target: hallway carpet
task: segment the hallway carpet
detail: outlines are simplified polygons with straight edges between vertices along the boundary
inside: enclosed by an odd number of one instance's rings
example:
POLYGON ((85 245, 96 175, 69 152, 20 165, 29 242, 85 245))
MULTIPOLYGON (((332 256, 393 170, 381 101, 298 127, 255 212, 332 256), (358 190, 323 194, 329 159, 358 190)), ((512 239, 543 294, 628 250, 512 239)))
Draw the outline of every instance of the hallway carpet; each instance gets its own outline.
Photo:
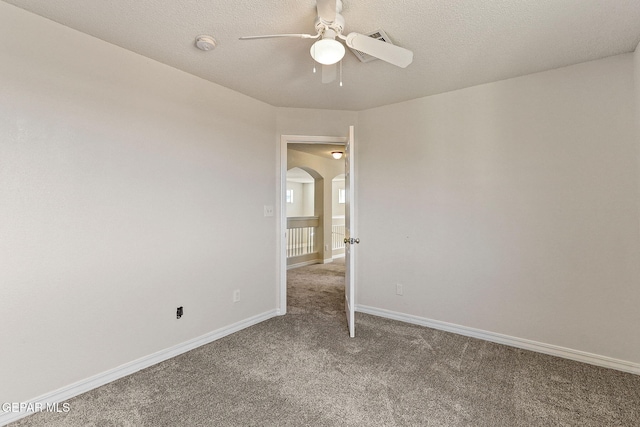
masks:
POLYGON ((436 426, 640 426, 640 376, 610 370, 431 329, 357 313, 357 338, 348 337, 344 313, 343 285, 344 263, 311 266, 289 271, 289 309, 288 315, 274 318, 69 400, 69 413, 39 413, 17 422, 17 426, 436 426))

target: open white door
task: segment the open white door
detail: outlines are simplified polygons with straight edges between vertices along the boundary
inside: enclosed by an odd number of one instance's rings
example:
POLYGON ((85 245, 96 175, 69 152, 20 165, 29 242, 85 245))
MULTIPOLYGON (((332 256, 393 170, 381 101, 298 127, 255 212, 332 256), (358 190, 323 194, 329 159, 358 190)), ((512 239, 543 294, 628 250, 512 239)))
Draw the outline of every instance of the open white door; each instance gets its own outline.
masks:
POLYGON ((345 308, 350 337, 355 337, 355 248, 359 240, 356 236, 355 212, 354 171, 354 127, 350 125, 348 138, 345 147, 345 255, 345 263, 346 267, 345 276, 345 308))

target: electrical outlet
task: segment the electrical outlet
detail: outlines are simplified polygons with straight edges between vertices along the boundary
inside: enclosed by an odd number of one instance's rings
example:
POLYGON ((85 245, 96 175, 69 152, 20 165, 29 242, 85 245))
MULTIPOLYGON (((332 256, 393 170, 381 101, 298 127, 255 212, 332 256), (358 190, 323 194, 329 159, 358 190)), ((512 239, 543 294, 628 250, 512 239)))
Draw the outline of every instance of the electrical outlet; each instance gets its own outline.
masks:
POLYGON ((181 306, 177 308, 176 315, 177 319, 180 319, 182 317, 183 313, 183 307, 181 306))
POLYGON ((329 249, 329 245, 325 245, 325 251, 328 251, 329 249))
POLYGON ((264 216, 267 217, 273 217, 274 215, 274 207, 269 205, 264 205, 264 216))
POLYGON ((240 290, 238 289, 233 292, 233 302, 235 303, 240 301, 240 290))
POLYGON ((399 283, 397 284, 396 285, 396 295, 402 296, 403 294, 403 285, 399 283))

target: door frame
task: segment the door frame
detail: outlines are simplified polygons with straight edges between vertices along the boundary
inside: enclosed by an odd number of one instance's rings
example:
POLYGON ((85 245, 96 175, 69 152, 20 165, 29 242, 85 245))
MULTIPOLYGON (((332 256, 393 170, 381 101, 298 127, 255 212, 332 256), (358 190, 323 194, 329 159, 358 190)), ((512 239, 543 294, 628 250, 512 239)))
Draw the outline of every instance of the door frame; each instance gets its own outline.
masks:
POLYGON ((281 135, 279 149, 280 151, 279 156, 277 180, 277 188, 278 188, 276 201, 277 207, 276 211, 279 218, 276 225, 277 235, 277 262, 278 294, 277 315, 285 315, 287 311, 287 293, 286 272, 287 268, 286 247, 287 242, 286 237, 287 224, 286 211, 286 193, 287 155, 287 147, 289 143, 316 144, 326 144, 345 145, 348 138, 344 136, 339 137, 329 136, 288 135, 281 135))

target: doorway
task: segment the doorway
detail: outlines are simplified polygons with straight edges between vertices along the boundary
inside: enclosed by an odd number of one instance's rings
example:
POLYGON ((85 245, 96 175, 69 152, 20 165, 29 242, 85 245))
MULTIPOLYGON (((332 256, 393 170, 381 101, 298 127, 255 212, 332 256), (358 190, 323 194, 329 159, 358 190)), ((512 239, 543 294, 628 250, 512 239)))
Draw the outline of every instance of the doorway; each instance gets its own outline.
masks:
MULTIPOLYGON (((288 148, 294 145, 303 153, 302 157, 314 154, 331 158, 331 151, 344 151, 344 147, 347 141, 347 137, 309 136, 284 135, 281 137, 279 175, 279 214, 280 218, 278 232, 280 237, 278 241, 279 291, 278 314, 283 315, 287 313, 287 246, 288 242, 287 219, 287 174, 289 162, 288 148)), ((323 263, 332 261, 325 257, 331 254, 332 236, 332 214, 329 212, 329 222, 325 221, 326 215, 322 215, 323 220, 319 225, 317 233, 322 233, 319 261, 323 263)), ((330 209, 332 205, 332 181, 334 176, 322 177, 323 181, 323 188, 328 188, 328 191, 323 191, 315 197, 316 201, 320 198, 326 201, 330 209), (325 178, 328 182, 324 183, 325 178)), ((344 170, 344 160, 333 160, 344 170)), ((309 169, 319 169, 313 165, 307 165, 309 169)))

